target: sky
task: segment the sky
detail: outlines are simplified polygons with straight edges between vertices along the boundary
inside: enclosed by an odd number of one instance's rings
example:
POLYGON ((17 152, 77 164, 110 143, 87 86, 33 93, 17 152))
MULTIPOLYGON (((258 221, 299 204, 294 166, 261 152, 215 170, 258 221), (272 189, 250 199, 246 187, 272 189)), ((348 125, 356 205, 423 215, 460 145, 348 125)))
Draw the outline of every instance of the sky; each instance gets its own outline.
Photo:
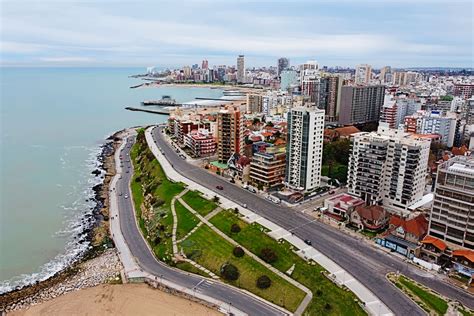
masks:
POLYGON ((386 65, 397 67, 474 67, 474 40, 473 29, 474 1, 468 0, 311 0, 264 1, 231 0, 171 1, 147 0, 74 0, 0 0, 0 66, 140 66, 176 67, 198 63, 205 59, 209 60, 209 65, 235 65, 237 54, 245 54, 247 67, 275 65, 278 57, 288 57, 293 66, 309 60, 317 60, 321 66, 352 66, 366 62, 376 68, 386 65))

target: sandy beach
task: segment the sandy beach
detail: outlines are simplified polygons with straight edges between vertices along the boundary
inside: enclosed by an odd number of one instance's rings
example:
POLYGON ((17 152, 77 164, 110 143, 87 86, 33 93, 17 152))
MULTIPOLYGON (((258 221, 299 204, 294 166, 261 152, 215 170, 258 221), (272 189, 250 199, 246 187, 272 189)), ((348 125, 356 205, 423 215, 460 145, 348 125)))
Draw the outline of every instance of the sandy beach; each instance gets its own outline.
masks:
POLYGON ((33 306, 28 309, 15 311, 7 314, 13 316, 28 316, 47 315, 51 316, 60 315, 192 315, 196 316, 213 315, 222 315, 218 312, 202 305, 152 288, 145 284, 131 284, 111 285, 104 284, 95 287, 84 289, 66 294, 49 301, 33 306))

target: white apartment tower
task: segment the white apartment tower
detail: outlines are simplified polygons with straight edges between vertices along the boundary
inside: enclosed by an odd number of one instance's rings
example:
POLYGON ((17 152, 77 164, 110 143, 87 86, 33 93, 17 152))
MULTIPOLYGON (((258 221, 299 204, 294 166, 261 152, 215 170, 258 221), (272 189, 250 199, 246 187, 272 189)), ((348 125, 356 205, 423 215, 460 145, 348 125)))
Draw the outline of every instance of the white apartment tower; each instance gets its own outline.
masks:
POLYGON ((320 186, 321 176, 323 141, 324 122, 325 114, 324 110, 302 107, 295 107, 290 110, 287 117, 288 127, 287 154, 285 183, 289 188, 300 191, 307 191, 320 186))
POLYGON ((371 205, 382 205, 394 213, 403 214, 409 213, 409 207, 423 198, 429 155, 430 139, 415 136, 400 129, 390 129, 387 123, 380 123, 379 127, 377 132, 362 132, 354 134, 351 139, 352 147, 349 163, 348 178, 348 193, 358 196, 371 205))
POLYGON ((372 68, 370 65, 366 64, 360 64, 356 66, 355 73, 355 84, 363 85, 369 83, 371 79, 372 72, 372 68))
POLYGON ((237 59, 237 82, 240 83, 244 83, 245 81, 245 68, 244 55, 239 55, 237 59))

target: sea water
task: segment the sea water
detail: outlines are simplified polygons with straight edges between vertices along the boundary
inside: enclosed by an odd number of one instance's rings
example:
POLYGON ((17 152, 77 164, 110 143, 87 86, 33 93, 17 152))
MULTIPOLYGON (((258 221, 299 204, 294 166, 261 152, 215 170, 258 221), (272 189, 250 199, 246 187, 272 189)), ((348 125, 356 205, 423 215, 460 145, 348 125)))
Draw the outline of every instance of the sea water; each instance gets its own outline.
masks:
POLYGON ((145 81, 127 77, 144 71, 141 69, 123 68, 0 68, 0 113, 1 117, 0 170, 0 293, 50 276, 66 266, 89 245, 77 243, 77 234, 82 231, 81 219, 94 206, 92 201, 87 200, 93 196, 92 188, 100 179, 90 174, 96 166, 100 146, 108 136, 116 131, 127 127, 165 122, 168 116, 123 110, 127 106, 139 107, 141 101, 160 98, 164 95, 168 95, 180 102, 190 101, 197 97, 219 98, 223 95, 220 89, 172 87, 129 89, 129 87, 145 81))

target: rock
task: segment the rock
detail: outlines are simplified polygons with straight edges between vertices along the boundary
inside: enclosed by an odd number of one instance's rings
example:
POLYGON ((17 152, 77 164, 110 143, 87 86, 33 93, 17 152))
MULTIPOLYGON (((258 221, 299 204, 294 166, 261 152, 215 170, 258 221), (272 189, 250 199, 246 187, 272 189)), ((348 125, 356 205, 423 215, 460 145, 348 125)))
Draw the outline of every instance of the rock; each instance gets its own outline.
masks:
POLYGON ((101 171, 97 169, 94 170, 90 173, 96 176, 100 175, 101 173, 101 171))

